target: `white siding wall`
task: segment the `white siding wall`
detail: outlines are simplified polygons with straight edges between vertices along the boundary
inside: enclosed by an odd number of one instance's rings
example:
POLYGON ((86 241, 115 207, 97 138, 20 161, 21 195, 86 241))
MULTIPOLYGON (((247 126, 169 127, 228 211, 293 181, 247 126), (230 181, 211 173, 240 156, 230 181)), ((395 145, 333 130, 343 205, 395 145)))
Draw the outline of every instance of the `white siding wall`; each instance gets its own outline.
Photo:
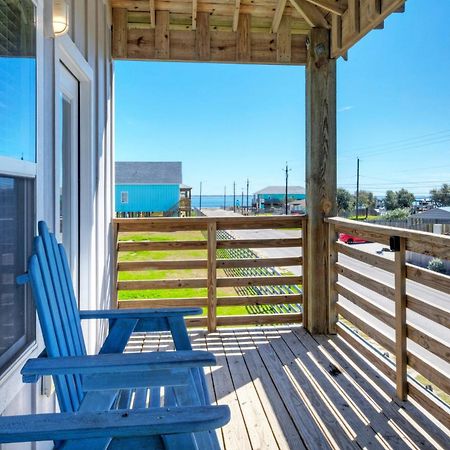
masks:
MULTIPOLYGON (((83 296, 80 300, 82 308, 108 308, 110 290, 111 250, 112 246, 111 219, 113 212, 113 159, 112 146, 113 142, 112 125, 112 65, 110 53, 111 27, 110 13, 108 2, 104 0, 73 0, 73 17, 70 35, 79 52, 78 56, 83 58, 91 68, 93 77, 92 90, 92 153, 84 158, 90 159, 79 162, 89 170, 88 180, 82 179, 92 189, 79 199, 82 210, 81 223, 82 243, 82 253, 86 252, 87 260, 82 259, 82 272, 81 276, 84 280, 83 296)), ((41 83, 38 87, 39 104, 42 109, 43 119, 38 129, 39 154, 37 187, 38 205, 38 219, 45 219, 53 230, 55 225, 54 190, 55 102, 55 58, 57 53, 54 39, 45 38, 38 56, 43 71, 41 83)), ((36 385, 22 385, 19 372, 23 361, 19 361, 9 372, 8 376, 0 379, 0 414, 10 415, 53 411, 55 407, 55 398, 41 395, 41 382, 36 385)), ((104 333, 101 323, 93 323, 85 330, 88 346, 91 352, 97 349, 104 333)), ((51 0, 41 0, 37 2, 40 7, 38 20, 41 25, 38 32, 43 36, 43 11, 50 17, 51 0)), ((0 450, 50 448, 46 443, 25 445, 0 445, 0 450)), ((38 344, 30 356, 37 356, 43 348, 38 335, 38 344)))

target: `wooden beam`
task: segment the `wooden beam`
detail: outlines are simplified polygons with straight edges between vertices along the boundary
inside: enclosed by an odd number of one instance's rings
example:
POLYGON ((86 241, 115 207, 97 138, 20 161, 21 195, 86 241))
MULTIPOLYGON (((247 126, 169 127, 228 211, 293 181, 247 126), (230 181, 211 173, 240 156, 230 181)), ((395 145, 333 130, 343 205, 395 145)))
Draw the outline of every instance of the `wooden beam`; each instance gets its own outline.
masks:
POLYGON ((195 31, 197 27, 197 0, 192 0, 192 30, 195 31))
MULTIPOLYGON (((384 20, 392 13, 396 12, 404 7, 405 0, 348 0, 348 9, 342 16, 342 46, 333 45, 332 50, 332 57, 336 58, 345 54, 349 48, 364 37, 368 33, 374 29, 382 26, 384 20)), ((339 36, 336 30, 335 35, 339 36)))
POLYGON ((210 59, 211 43, 210 36, 209 17, 209 13, 199 12, 197 15, 197 27, 195 35, 196 56, 199 61, 209 61, 210 59))
POLYGON ((152 28, 155 28, 156 24, 155 9, 155 0, 149 0, 150 19, 150 24, 152 28))
POLYGON ((330 32, 325 29, 313 28, 309 35, 306 76, 306 196, 308 204, 307 250, 308 266, 308 318, 307 329, 314 334, 321 334, 329 332, 329 325, 328 256, 327 251, 329 238, 328 233, 328 227, 324 220, 328 216, 333 216, 336 212, 336 70, 336 61, 329 58, 330 50, 330 32))
POLYGON ((238 22, 237 33, 236 58, 238 62, 251 62, 251 35, 250 31, 251 23, 251 14, 240 14, 240 18, 238 22))
POLYGON ((406 263, 405 259, 406 251, 406 238, 399 238, 400 246, 399 250, 395 254, 395 268, 394 272, 395 280, 395 333, 396 339, 395 343, 396 371, 396 392, 398 397, 401 401, 405 401, 407 397, 407 337, 406 314, 406 305, 407 301, 406 292, 406 263))
POLYGON ((337 15, 342 15, 347 9, 348 5, 347 0, 341 0, 337 1, 333 0, 306 0, 310 3, 320 7, 324 9, 337 15))
POLYGON ((290 25, 291 21, 291 17, 283 16, 277 34, 277 62, 282 63, 289 63, 291 60, 291 27, 290 25))
POLYGON ((166 60, 170 58, 170 42, 169 19, 169 11, 156 11, 155 44, 155 59, 166 60))
POLYGON ((309 25, 314 28, 330 28, 330 25, 320 10, 316 6, 309 3, 305 0, 290 0, 290 2, 295 9, 301 14, 309 25))
POLYGON ((278 0, 275 11, 272 23, 271 32, 272 33, 277 33, 286 6, 287 0, 278 0))
POLYGON ((239 19, 240 15, 240 0, 235 0, 235 5, 233 15, 233 21, 232 28, 233 32, 236 32, 238 28, 239 19))
POLYGON ((128 30, 127 26, 128 22, 128 10, 121 8, 114 8, 112 12, 112 24, 113 28, 112 45, 112 51, 113 57, 118 58, 127 58, 128 38, 128 30))

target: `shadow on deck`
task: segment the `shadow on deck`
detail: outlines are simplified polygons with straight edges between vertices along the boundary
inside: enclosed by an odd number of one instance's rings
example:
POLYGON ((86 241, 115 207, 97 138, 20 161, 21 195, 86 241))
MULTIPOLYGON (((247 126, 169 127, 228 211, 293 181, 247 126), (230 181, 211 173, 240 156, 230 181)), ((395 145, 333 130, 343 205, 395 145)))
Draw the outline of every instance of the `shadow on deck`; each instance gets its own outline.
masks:
MULTIPOLYGON (((418 449, 445 448, 448 444, 449 435, 447 430, 431 421, 412 402, 402 403, 393 399, 394 387, 355 352, 339 337, 311 336, 301 327, 262 327, 256 328, 224 329, 214 334, 199 330, 190 332, 193 349, 206 349, 216 354, 218 365, 207 372, 212 397, 219 404, 228 404, 231 410, 232 421, 219 432, 221 444, 225 450, 247 449, 340 449, 353 448, 386 449, 418 449)), ((165 334, 134 335, 128 350, 138 351, 171 350, 171 339, 165 334)))

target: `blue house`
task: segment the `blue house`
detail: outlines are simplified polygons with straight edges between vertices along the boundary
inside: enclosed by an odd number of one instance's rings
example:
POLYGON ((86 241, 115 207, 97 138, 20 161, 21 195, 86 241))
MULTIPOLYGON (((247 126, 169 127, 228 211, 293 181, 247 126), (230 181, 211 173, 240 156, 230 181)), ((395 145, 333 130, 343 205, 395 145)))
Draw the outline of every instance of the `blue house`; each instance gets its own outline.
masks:
POLYGON ((117 213, 164 213, 173 208, 177 208, 180 200, 180 189, 182 182, 182 162, 115 162, 115 204, 117 213))
MULTIPOLYGON (((269 186, 254 193, 256 204, 259 208, 266 208, 277 207, 281 206, 285 204, 286 189, 285 186, 269 186)), ((300 186, 288 186, 288 202, 298 201, 305 200, 306 197, 304 188, 300 186)))

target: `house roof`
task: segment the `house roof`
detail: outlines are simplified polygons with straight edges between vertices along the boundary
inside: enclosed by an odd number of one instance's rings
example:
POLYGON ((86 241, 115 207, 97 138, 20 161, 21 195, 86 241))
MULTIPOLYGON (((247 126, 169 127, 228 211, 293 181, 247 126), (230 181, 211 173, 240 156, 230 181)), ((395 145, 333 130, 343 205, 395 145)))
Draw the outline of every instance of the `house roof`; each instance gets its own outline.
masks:
POLYGON ((182 162, 115 162, 115 180, 116 184, 182 184, 182 162))
MULTIPOLYGON (((270 194, 277 195, 281 194, 285 194, 285 186, 268 186, 256 192, 255 191, 255 195, 270 194)), ((288 195, 292 195, 305 194, 305 190, 304 187, 298 186, 289 186, 288 189, 288 195)))
POLYGON ((419 213, 418 213, 411 217, 418 218, 424 218, 433 220, 436 219, 436 220, 443 219, 450 219, 450 207, 437 207, 439 208, 435 208, 419 213))

